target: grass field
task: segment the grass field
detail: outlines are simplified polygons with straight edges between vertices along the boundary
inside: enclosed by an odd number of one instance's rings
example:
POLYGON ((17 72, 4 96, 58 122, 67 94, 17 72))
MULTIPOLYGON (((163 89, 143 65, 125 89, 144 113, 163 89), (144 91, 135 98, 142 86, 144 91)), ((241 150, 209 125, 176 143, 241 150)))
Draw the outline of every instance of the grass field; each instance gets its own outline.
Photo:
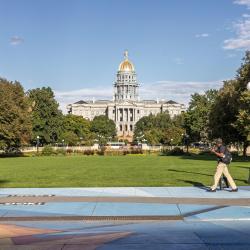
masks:
MULTIPOLYGON (((138 186, 178 186, 207 185, 211 184, 216 162, 214 157, 206 156, 152 156, 129 155, 125 156, 66 156, 44 157, 28 157, 6 158, 0 158, 0 187, 85 187, 138 186)), ((250 161, 238 161, 231 163, 230 170, 238 185, 247 185, 249 175, 250 161)))

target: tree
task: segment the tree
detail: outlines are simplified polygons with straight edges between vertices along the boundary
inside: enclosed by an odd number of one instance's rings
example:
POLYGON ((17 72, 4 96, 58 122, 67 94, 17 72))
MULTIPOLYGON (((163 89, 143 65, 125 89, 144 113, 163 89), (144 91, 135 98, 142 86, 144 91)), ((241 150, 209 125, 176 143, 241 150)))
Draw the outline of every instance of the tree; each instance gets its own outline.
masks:
POLYGON ((80 141, 85 141, 85 143, 89 144, 90 141, 93 140, 93 134, 90 130, 91 122, 83 117, 70 114, 63 116, 63 129, 62 127, 63 132, 61 136, 61 140, 63 140, 63 138, 66 142, 66 136, 68 136, 69 134, 66 133, 70 132, 71 132, 71 136, 69 137, 73 138, 72 133, 75 135, 74 138, 78 138, 76 141, 76 143, 80 141))
POLYGON ((162 135, 162 130, 160 130, 156 128, 152 128, 152 129, 145 131, 144 138, 149 144, 154 145, 161 143, 163 134, 162 135))
POLYGON ((238 100, 239 96, 236 95, 235 88, 235 80, 231 80, 227 81, 224 81, 224 86, 220 89, 217 97, 213 105, 212 104, 212 109, 209 115, 209 124, 211 139, 216 138, 222 138, 226 144, 241 141, 242 139, 237 130, 233 125, 236 120, 236 116, 238 112, 238 100))
POLYGON ((90 130, 91 132, 95 133, 95 136, 99 143, 104 144, 110 139, 111 139, 115 138, 116 134, 116 127, 114 121, 110 119, 107 116, 103 115, 99 115, 101 116, 97 116, 92 120, 90 130))
POLYGON ((0 79, 0 148, 7 151, 12 148, 18 148, 25 144, 29 144, 28 143, 31 137, 31 128, 32 128, 30 120, 31 114, 31 106, 28 98, 25 94, 23 88, 19 82, 10 82, 4 79, 0 79))
POLYGON ((244 92, 241 96, 241 103, 238 115, 237 116, 237 121, 235 122, 235 126, 237 130, 241 135, 242 136, 244 141, 243 150, 243 155, 247 156, 246 155, 246 151, 250 141, 250 91, 248 90, 249 91, 244 91, 244 92))
POLYGON ((138 139, 142 137, 145 133, 145 132, 150 130, 154 128, 155 120, 154 122, 155 118, 151 113, 149 116, 145 116, 138 120, 136 124, 135 125, 134 136, 135 140, 137 137, 138 139))
POLYGON ((28 92, 29 97, 33 104, 32 118, 33 130, 33 140, 36 140, 36 137, 39 136, 42 142, 46 144, 53 143, 57 141, 60 136, 62 128, 63 117, 62 113, 59 109, 59 105, 55 99, 53 91, 50 87, 43 87, 41 88, 33 89, 28 92))
POLYGON ((183 139, 183 138, 185 131, 184 129, 180 127, 172 126, 172 127, 165 129, 163 135, 163 143, 169 145, 180 145, 182 143, 183 139))
POLYGON ((232 143, 243 142, 243 154, 246 155, 246 150, 249 143, 249 113, 250 111, 249 92, 247 89, 247 85, 250 80, 250 52, 247 51, 242 64, 237 73, 235 79, 224 82, 224 86, 220 90, 212 109, 210 117, 210 125, 212 133, 212 137, 222 137, 226 143, 232 143))
POLYGON ((134 138, 136 138, 141 139, 144 134, 144 139, 145 139, 149 141, 154 141, 158 143, 162 138, 163 137, 159 138, 159 135, 163 133, 162 132, 163 130, 172 126, 172 121, 169 114, 166 112, 162 113, 160 113, 156 115, 149 114, 151 115, 143 117, 138 121, 135 126, 134 138), (154 130, 156 129, 161 132, 159 133, 154 130), (157 136, 153 139, 152 135, 157 136))
POLYGON ((191 96, 191 100, 189 104, 189 107, 186 114, 185 115, 185 126, 187 134, 188 134, 193 141, 207 140, 209 135, 209 116, 213 105, 218 94, 217 90, 212 89, 207 91, 203 94, 200 94, 196 93, 191 96))
POLYGON ((250 81, 250 51, 247 51, 244 58, 243 57, 243 62, 241 66, 237 72, 235 89, 236 91, 236 95, 239 96, 238 103, 238 111, 236 116, 236 120, 234 124, 234 128, 235 127, 242 138, 243 146, 243 154, 246 156, 247 147, 249 146, 250 136, 250 92, 247 88, 247 86, 250 81))
POLYGON ((134 138, 140 140, 138 141, 146 140, 148 143, 153 144, 165 143, 164 136, 165 135, 167 130, 175 126, 174 122, 174 120, 177 125, 177 120, 180 119, 174 117, 173 120, 171 118, 168 112, 163 112, 165 113, 160 113, 156 115, 151 115, 143 117, 136 123, 135 128, 134 138))
POLYGON ((72 131, 66 131, 62 133, 62 137, 65 144, 69 146, 73 146, 77 145, 77 144, 79 141, 79 137, 72 131))
POLYGON ((185 118, 186 112, 185 114, 184 112, 180 114, 173 117, 172 121, 174 126, 182 128, 185 128, 185 118))

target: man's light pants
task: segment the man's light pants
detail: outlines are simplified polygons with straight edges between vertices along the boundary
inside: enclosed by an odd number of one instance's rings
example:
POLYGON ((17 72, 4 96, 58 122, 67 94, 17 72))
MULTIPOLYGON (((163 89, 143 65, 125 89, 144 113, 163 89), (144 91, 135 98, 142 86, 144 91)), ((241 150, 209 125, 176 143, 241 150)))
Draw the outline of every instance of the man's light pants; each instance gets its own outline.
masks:
POLYGON ((218 163, 215 175, 214 176, 214 185, 211 187, 213 190, 217 188, 219 181, 222 175, 223 173, 224 175, 227 179, 232 189, 236 189, 237 188, 235 183, 228 170, 227 165, 221 162, 219 163, 218 163))

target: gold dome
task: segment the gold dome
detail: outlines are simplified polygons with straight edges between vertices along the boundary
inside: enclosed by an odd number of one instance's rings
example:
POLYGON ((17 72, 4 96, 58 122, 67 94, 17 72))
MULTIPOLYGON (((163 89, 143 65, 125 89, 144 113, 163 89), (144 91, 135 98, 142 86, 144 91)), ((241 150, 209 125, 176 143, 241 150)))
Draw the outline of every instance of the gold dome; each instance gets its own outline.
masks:
POLYGON ((118 68, 119 71, 128 72, 135 71, 134 65, 128 60, 128 52, 127 49, 124 53, 124 61, 121 62, 119 66, 119 70, 118 68))

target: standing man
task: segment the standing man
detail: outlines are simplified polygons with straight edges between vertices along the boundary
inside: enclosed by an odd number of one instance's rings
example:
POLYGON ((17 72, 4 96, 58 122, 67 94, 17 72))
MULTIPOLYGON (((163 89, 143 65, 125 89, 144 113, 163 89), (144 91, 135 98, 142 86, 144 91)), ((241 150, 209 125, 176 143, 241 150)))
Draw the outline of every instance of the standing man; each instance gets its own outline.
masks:
POLYGON ((231 188, 230 192, 236 192, 239 190, 238 189, 235 183, 228 170, 227 164, 228 165, 229 165, 231 161, 231 155, 226 146, 223 145, 223 143, 222 139, 217 139, 216 143, 217 149, 213 148, 211 151, 216 155, 218 160, 216 161, 218 162, 216 172, 214 176, 214 185, 207 191, 211 192, 215 192, 222 174, 226 177, 232 189, 231 188))

